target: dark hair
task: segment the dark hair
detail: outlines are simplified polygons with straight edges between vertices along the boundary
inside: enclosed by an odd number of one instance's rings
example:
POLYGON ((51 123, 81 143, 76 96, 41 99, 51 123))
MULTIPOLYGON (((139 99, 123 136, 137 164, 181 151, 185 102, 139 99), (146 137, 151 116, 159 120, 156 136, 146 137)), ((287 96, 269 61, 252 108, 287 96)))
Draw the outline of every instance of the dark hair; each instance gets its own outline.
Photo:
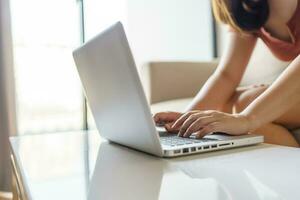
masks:
POLYGON ((266 22, 269 16, 269 5, 267 0, 230 0, 230 5, 229 5, 232 17, 235 22, 240 29, 244 31, 255 31, 261 28, 266 22))

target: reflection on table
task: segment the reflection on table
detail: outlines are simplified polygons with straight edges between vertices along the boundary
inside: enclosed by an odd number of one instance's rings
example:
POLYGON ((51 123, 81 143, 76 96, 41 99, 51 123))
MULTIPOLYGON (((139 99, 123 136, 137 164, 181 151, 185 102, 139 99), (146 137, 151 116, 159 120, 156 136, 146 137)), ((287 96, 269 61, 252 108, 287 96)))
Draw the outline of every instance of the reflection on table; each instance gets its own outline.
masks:
POLYGON ((300 199, 299 182, 300 157, 300 151, 297 149, 263 144, 255 146, 169 159, 162 159, 115 144, 102 140, 96 132, 80 132, 78 133, 64 133, 19 137, 11 140, 14 159, 27 199, 49 200, 58 199, 118 200, 153 199, 167 200, 192 199, 218 200, 241 199, 249 200, 260 199, 270 199, 274 200, 285 199, 300 199))

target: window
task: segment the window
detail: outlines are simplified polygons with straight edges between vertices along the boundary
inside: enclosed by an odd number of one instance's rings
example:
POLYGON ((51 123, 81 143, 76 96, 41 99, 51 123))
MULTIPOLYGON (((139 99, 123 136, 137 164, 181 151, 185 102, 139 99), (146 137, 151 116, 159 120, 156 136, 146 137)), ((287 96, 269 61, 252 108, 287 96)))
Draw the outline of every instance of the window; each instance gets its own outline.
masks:
POLYGON ((90 129, 95 129, 95 124, 90 111, 86 108, 80 82, 72 56, 72 50, 80 44, 83 39, 87 40, 94 36, 114 22, 119 21, 123 22, 138 68, 147 62, 155 60, 188 61, 200 61, 212 59, 213 48, 211 23, 210 0, 201 1, 197 0, 184 1, 180 0, 153 0, 149 1, 143 0, 25 0, 11 0, 11 6, 15 64, 15 70, 17 105, 17 110, 19 134, 29 134, 36 133, 79 130, 85 128, 87 123, 90 129))
POLYGON ((72 57, 72 50, 81 43, 80 18, 80 3, 75 0, 11 0, 11 5, 15 66, 16 91, 17 99, 17 114, 18 118, 19 134, 36 133, 82 129, 84 122, 83 116, 84 106, 81 86, 72 57))

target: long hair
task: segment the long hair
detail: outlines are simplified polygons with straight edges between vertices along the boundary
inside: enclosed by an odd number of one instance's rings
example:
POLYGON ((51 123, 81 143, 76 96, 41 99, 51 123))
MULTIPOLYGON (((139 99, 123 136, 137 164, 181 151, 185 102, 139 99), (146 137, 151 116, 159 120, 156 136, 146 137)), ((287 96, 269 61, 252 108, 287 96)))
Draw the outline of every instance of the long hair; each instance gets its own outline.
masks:
POLYGON ((239 32, 251 32, 256 31, 262 27, 266 22, 269 16, 269 6, 267 0, 212 0, 213 10, 215 16, 217 20, 223 23, 230 25, 231 27, 239 32))

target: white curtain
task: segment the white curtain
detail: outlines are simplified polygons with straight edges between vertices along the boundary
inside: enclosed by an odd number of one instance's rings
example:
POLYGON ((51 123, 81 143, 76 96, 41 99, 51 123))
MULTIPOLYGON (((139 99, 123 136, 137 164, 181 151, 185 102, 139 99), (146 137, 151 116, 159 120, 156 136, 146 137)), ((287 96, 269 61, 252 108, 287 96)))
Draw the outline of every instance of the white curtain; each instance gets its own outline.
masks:
POLYGON ((11 178, 10 171, 11 167, 10 166, 9 136, 15 135, 17 133, 16 126, 15 97, 14 77, 13 64, 12 35, 11 30, 9 0, 0 0, 0 190, 5 191, 9 191, 10 187, 10 182, 11 178))

